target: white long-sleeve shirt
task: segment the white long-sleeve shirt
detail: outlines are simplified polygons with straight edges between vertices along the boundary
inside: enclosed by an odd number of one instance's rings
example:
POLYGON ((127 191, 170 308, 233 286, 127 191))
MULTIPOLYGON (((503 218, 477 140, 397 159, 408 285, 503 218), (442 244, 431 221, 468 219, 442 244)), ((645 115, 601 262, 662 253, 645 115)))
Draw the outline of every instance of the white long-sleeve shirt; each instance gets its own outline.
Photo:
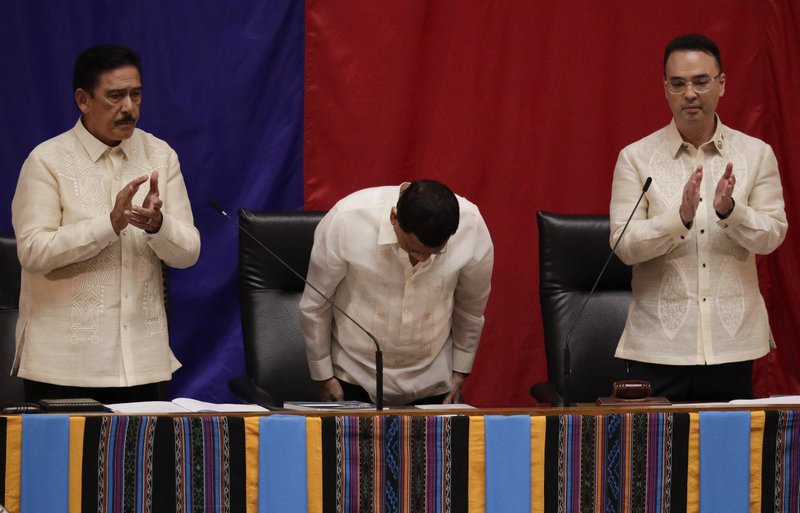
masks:
MULTIPOLYGON (((201 247, 176 153, 163 141, 139 129, 116 147, 109 147, 91 135, 79 120, 72 129, 35 147, 23 165, 12 205, 12 218, 22 270, 19 319, 16 336, 17 350, 12 372, 31 380, 70 386, 112 387, 130 386, 167 380, 180 365, 169 349, 160 260, 173 267, 184 268, 195 264, 201 247), (130 225, 116 235, 109 218, 119 190, 136 177, 150 174, 154 169, 159 171, 159 191, 163 204, 163 222, 158 234, 149 234, 130 225)), ((132 203, 140 206, 150 187, 147 182, 140 187, 132 203)))
POLYGON ((723 125, 717 117, 717 127, 712 139, 697 149, 683 141, 674 123, 623 149, 620 153, 614 174, 610 212, 612 245, 617 240, 648 176, 653 178, 652 184, 638 208, 616 251, 622 261, 633 266, 633 297, 624 331, 615 356, 632 360, 675 365, 717 364, 755 359, 766 354, 772 342, 765 305, 759 289, 754 255, 771 253, 785 238, 787 223, 777 162, 771 148, 764 142, 723 125), (683 226, 679 211, 684 185, 698 164, 702 164, 701 201, 690 229, 683 226), (733 193, 735 207, 728 218, 720 220, 712 207, 716 186, 730 161, 737 181, 733 193))
MULTIPOLYGON (((489 296, 494 249, 488 230, 476 206, 459 196, 460 220, 458 230, 449 240, 444 253, 412 266, 408 254, 400 248, 390 220, 390 213, 399 196, 399 186, 362 189, 339 201, 327 214, 316 229, 307 280, 333 299, 335 304, 354 318, 376 337, 382 349, 384 361, 384 391, 386 404, 406 404, 420 398, 444 393, 449 390, 452 370, 469 374, 479 342, 484 320, 483 314, 489 296)), ((375 347, 371 339, 314 291, 306 286, 300 305, 311 378, 323 381, 334 376, 364 387, 375 400, 375 347)))

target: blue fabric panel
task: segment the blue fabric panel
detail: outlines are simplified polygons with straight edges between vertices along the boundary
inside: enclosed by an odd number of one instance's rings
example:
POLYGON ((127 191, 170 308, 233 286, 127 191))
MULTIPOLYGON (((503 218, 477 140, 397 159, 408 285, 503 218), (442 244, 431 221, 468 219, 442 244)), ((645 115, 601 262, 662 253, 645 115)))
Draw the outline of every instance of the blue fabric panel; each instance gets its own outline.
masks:
POLYGON ((304 416, 282 415, 275 415, 261 419, 259 425, 259 481, 258 509, 259 513, 307 512, 308 508, 306 448, 306 420, 304 416))
POLYGON ((745 513, 749 513, 750 411, 740 412, 700 412, 700 513, 745 513))
POLYGON ((245 373, 238 298, 238 234, 236 228, 207 205, 212 198, 234 214, 242 207, 254 210, 301 210, 303 206, 303 161, 302 156, 305 1, 275 0, 264 2, 219 2, 215 0, 175 1, 145 0, 123 3, 100 0, 88 2, 64 2, 60 0, 8 0, 0 17, 0 61, 4 70, 14 70, 2 86, 6 98, 0 128, 0 231, 11 232, 11 201, 23 161, 36 145, 71 128, 79 117, 72 92, 72 68, 79 53, 90 46, 113 42, 134 48, 142 58, 143 100, 139 127, 168 142, 178 154, 203 245, 198 263, 189 269, 170 271, 170 345, 183 366, 175 375, 169 394, 217 402, 234 402, 226 382, 245 373))
POLYGON ((49 415, 23 415, 22 424, 21 482, 20 499, 21 513, 55 513, 68 512, 69 500, 69 417, 49 415))
POLYGON ((531 509, 530 487, 531 483, 531 423, 530 416, 524 415, 515 416, 485 416, 486 457, 486 513, 530 513, 531 509))

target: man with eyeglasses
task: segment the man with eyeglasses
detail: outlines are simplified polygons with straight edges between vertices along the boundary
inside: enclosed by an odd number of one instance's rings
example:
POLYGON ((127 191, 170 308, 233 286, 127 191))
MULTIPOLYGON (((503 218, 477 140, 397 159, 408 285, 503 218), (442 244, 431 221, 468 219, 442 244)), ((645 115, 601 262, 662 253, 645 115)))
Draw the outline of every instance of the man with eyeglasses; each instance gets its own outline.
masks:
POLYGON ((618 238, 649 176, 653 181, 615 252, 623 262, 633 266, 633 299, 615 356, 629 360, 630 378, 650 380, 654 395, 665 396, 673 401, 721 401, 752 397, 752 363, 774 346, 756 272, 755 254, 769 254, 784 241, 787 225, 777 161, 769 144, 723 125, 715 110, 727 83, 716 43, 701 34, 680 35, 667 45, 664 56, 664 92, 674 118, 669 125, 621 150, 614 173, 610 211, 612 245, 618 238))
MULTIPOLYGON (((316 229, 307 280, 376 337, 383 353, 384 369, 384 398, 387 405, 460 402, 463 382, 470 372, 481 334, 493 266, 493 245, 487 228, 476 205, 457 195, 443 184, 430 179, 400 185, 364 189, 341 199, 325 216, 316 229)), ((356 400, 373 403, 376 399, 374 343, 365 333, 307 285, 300 306, 311 378, 318 382, 320 399, 324 401, 356 400)))

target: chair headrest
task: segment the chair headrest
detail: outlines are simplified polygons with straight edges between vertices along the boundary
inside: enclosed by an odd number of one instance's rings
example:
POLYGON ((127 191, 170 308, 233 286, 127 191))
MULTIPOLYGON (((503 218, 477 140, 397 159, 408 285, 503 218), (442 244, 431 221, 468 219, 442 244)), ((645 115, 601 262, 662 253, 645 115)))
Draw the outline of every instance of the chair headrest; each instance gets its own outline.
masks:
MULTIPOLYGON (((540 211, 537 217, 539 231, 540 289, 544 292, 549 290, 557 292, 572 291, 589 291, 593 285, 611 251, 609 240, 610 229, 608 216, 598 215, 572 215, 556 214, 540 211)), ((597 291, 631 290, 631 269, 613 255, 598 286, 597 291)))
POLYGON ((248 211, 243 209, 239 211, 239 224, 252 238, 240 230, 239 239, 240 286, 242 291, 258 289, 278 289, 288 291, 303 291, 304 282, 285 268, 268 250, 272 252, 303 277, 307 274, 311 250, 313 246, 314 232, 324 213, 316 211, 300 212, 248 211))

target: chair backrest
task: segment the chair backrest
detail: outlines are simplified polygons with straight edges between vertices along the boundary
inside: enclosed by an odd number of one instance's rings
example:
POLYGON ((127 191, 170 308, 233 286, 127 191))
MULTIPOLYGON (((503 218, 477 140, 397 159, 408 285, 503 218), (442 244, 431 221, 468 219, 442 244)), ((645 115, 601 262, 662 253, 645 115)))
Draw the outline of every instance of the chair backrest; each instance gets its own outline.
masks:
MULTIPOLYGON (((304 282, 292 273, 254 239, 239 231, 240 297, 242 326, 247 374, 260 387, 270 393, 277 404, 290 400, 306 401, 318 399, 317 385, 310 378, 305 350, 305 344, 299 319, 299 303, 304 287, 304 282)), ((313 241, 314 231, 325 212, 251 212, 239 210, 240 226, 264 244, 301 276, 306 277, 313 241)))
POLYGON ((15 352, 15 332, 19 312, 18 308, 21 274, 21 268, 17 257, 16 242, 14 236, 9 234, 0 234, 0 402, 22 402, 24 397, 21 378, 9 376, 15 352))
MULTIPOLYGON (((565 396, 564 361, 563 353, 567 335, 610 253, 608 216, 590 215, 562 215, 539 211, 538 216, 540 272, 540 297, 549 378, 560 395, 565 396)), ((626 362, 613 356, 624 326, 631 297, 631 269, 613 256, 570 339, 571 365, 570 389, 568 396, 570 402, 594 402, 598 397, 611 395, 613 381, 626 379, 626 362)))

